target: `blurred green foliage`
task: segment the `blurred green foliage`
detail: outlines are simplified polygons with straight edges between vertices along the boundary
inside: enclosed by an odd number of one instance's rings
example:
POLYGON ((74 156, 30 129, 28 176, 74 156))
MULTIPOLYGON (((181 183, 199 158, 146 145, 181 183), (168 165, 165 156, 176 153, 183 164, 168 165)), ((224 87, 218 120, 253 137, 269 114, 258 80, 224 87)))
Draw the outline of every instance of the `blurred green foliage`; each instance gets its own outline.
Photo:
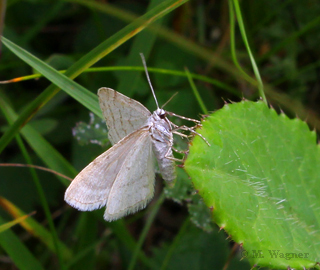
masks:
MULTIPOLYGON (((102 218, 102 210, 89 213, 81 213, 67 206, 63 199, 65 186, 55 175, 40 171, 36 172, 46 203, 39 191, 34 174, 27 168, 16 168, 0 166, 0 195, 8 200, 25 213, 36 210, 37 214, 32 217, 50 231, 56 249, 52 249, 31 230, 18 226, 0 234, 0 269, 12 269, 14 264, 20 269, 127 269, 142 229, 162 189, 162 183, 157 181, 155 199, 146 210, 120 221, 107 224, 102 218), (71 258, 61 255, 60 241, 66 245, 71 258), (47 205, 54 220, 51 225, 45 210, 47 205)), ((212 112, 222 107, 225 100, 238 101, 242 98, 257 100, 259 96, 247 51, 237 26, 234 45, 240 65, 252 79, 248 80, 233 64, 230 48, 230 31, 228 1, 199 0, 187 2, 158 21, 158 26, 147 29, 112 50, 95 65, 100 67, 141 66, 139 52, 145 53, 149 67, 181 71, 187 66, 190 73, 201 74, 218 82, 212 83, 195 80, 196 87, 207 109, 212 112)), ((265 90, 268 100, 276 109, 280 108, 293 118, 297 115, 308 122, 312 128, 319 129, 320 73, 319 49, 320 31, 320 2, 316 0, 299 1, 295 0, 245 0, 240 3, 248 41, 265 85, 265 90)), ((149 5, 149 1, 96 1, 74 0, 57 1, 41 0, 7 0, 4 23, 3 36, 58 70, 67 69, 90 51, 131 23, 134 19, 146 13, 149 5)), ((233 242, 224 240, 227 236, 214 225, 206 225, 207 230, 201 230, 190 223, 187 208, 196 209, 200 199, 194 198, 195 205, 191 207, 193 192, 189 186, 181 189, 189 192, 188 196, 175 195, 184 199, 179 204, 165 199, 149 229, 139 254, 135 269, 223 269, 251 269, 246 260, 240 261, 240 248, 233 242)), ((89 110, 61 90, 28 120, 36 141, 33 145, 28 140, 16 138, 7 145, 0 155, 0 163, 29 163, 49 167, 71 177, 106 149, 94 144, 80 145, 71 131, 80 122, 89 122, 89 110), (48 144, 41 144, 41 154, 35 143, 44 138, 48 144)), ((142 71, 112 71, 83 73, 74 80, 95 95, 99 87, 110 87, 141 102, 151 111, 156 108, 145 77, 142 71)), ((193 93, 187 77, 155 73, 149 73, 160 105, 164 103, 175 93, 179 93, 164 109, 182 115, 198 119, 202 111, 193 93)), ((4 106, 9 106, 18 116, 51 84, 46 78, 0 85, 0 133, 6 132, 12 123, 8 123, 4 106)), ((21 77, 37 72, 2 45, 0 63, 0 81, 21 77)), ((13 219, 3 206, 0 210, 1 224, 13 219)), ((178 184, 188 177, 179 172, 178 184)), ((153 7, 163 1, 152 1, 153 7)))

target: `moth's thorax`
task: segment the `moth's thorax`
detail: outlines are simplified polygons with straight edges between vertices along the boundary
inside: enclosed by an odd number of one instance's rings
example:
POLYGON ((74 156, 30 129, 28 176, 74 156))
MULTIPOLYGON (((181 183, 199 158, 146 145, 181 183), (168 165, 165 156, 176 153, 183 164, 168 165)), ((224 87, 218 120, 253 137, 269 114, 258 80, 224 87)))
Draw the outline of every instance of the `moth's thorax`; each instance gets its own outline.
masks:
POLYGON ((166 116, 166 112, 162 109, 158 108, 148 119, 148 123, 149 129, 151 133, 157 141, 158 139, 163 142, 164 138, 166 140, 172 141, 172 129, 171 124, 167 117, 166 116))

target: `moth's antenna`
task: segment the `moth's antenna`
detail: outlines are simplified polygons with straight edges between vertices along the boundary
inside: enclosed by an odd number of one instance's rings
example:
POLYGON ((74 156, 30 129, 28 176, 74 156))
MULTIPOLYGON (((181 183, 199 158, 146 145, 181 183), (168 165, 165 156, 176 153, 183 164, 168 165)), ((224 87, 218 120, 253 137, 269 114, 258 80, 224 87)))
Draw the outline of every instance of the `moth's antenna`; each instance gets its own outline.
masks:
POLYGON ((142 61, 145 71, 147 79, 153 95, 156 103, 157 108, 159 109, 159 107, 157 99, 153 88, 151 83, 147 69, 146 63, 143 53, 140 53, 140 54, 142 61))
POLYGON ((176 93, 172 95, 169 99, 170 100, 168 100, 162 105, 161 109, 162 109, 175 97, 178 93, 177 91, 176 93))

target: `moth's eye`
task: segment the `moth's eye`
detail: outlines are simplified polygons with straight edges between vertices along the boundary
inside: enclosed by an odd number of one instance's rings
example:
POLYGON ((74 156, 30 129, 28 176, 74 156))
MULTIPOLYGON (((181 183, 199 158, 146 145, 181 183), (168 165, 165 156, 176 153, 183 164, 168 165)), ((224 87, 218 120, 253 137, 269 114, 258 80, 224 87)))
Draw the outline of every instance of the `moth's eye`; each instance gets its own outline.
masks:
POLYGON ((160 114, 159 117, 162 119, 164 119, 166 116, 165 112, 164 114, 160 114))

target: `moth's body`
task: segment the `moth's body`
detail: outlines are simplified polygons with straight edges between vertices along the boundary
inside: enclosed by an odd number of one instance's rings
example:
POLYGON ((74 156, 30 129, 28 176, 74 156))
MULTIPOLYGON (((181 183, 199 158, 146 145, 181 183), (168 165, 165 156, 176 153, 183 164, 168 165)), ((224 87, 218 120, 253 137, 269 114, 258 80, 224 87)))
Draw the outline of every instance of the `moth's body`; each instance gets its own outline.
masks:
POLYGON ((170 182, 174 180, 176 176, 175 173, 175 169, 173 160, 171 159, 173 156, 172 152, 173 140, 172 127, 170 122, 166 116, 166 112, 162 109, 158 109, 149 117, 148 121, 149 131, 152 141, 153 150, 158 162, 159 168, 161 174, 163 179, 170 182))
MULTIPOLYGON (((160 172, 164 180, 170 182, 175 179, 175 166, 172 152, 173 146, 173 132, 183 137, 189 137, 184 134, 177 132, 176 129, 188 130, 194 134, 198 134, 191 128, 184 126, 179 127, 171 123, 167 118, 164 110, 160 109, 153 89, 148 74, 144 57, 140 53, 148 81, 158 109, 152 113, 140 103, 121 94, 110 88, 101 88, 98 92, 100 106, 106 121, 109 139, 114 146, 99 156, 82 170, 72 182, 65 193, 65 201, 74 207, 82 211, 91 211, 106 206, 106 210, 104 214, 104 219, 110 221, 118 219, 128 214, 133 213, 145 207, 152 198, 154 193, 155 169, 154 159, 157 159, 160 172)), ((201 123, 199 121, 170 113, 170 114, 196 123, 196 127, 201 123)))
POLYGON ((151 114, 142 104, 121 94, 110 88, 101 88, 98 92, 101 109, 105 117, 109 133, 109 138, 113 146, 94 160, 82 170, 72 182, 65 193, 65 200, 72 206, 82 211, 89 211, 106 206, 104 219, 110 221, 118 219, 128 214, 133 213, 145 207, 148 202, 152 199, 154 192, 155 170, 154 164, 155 156, 158 162, 160 172, 164 180, 172 182, 175 178, 175 166, 172 153, 173 138, 171 122, 167 119, 165 111, 159 108, 151 114))
POLYGON ((166 116, 165 110, 159 108, 152 113, 140 103, 121 94, 109 88, 101 88, 98 92, 101 107, 104 114, 109 132, 109 138, 113 144, 117 143, 121 136, 126 136, 138 129, 148 129, 152 143, 154 154, 158 162, 160 172, 164 180, 169 181, 173 181, 175 178, 175 166, 174 162, 171 158, 173 157, 172 153, 173 139, 171 123, 166 116), (126 115, 124 110, 118 110, 117 118, 111 117, 114 113, 114 107, 119 108, 124 105, 127 109, 128 103, 132 107, 136 108, 139 113, 139 116, 132 112, 130 116, 126 115), (124 129, 124 121, 131 123, 129 128, 124 129), (113 101, 114 106, 110 106, 111 101, 113 101))

